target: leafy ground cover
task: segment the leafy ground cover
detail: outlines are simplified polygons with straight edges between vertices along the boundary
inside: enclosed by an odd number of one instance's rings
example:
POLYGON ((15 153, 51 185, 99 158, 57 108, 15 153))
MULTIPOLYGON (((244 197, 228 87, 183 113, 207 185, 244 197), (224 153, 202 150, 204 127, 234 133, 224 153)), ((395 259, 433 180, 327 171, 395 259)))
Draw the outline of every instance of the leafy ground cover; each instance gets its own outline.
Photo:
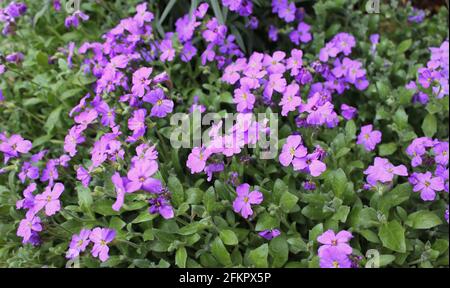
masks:
POLYGON ((448 160, 449 80, 448 8, 444 4, 425 6, 407 1, 306 0, 114 1, 0 1, 0 160, 0 267, 295 267, 308 268, 419 267, 448 267, 448 160), (205 130, 210 142, 194 141, 205 130), (198 117, 216 113, 202 126, 198 117), (236 120, 227 127, 227 112, 234 115, 236 120), (256 145, 270 137, 269 148, 256 145), (181 134, 187 138, 181 145, 174 144, 181 134))

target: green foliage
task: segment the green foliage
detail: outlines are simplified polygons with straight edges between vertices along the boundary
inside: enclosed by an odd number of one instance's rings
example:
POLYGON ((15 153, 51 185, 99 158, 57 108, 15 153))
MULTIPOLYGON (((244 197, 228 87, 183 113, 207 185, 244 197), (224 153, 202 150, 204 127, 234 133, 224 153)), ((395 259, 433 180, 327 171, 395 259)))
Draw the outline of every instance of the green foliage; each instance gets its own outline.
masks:
MULTIPOLYGON (((312 26, 313 42, 296 47, 285 39, 269 44, 267 37, 268 26, 277 23, 270 13, 270 1, 254 1, 261 27, 255 31, 246 28, 247 19, 230 12, 221 5, 221 1, 211 0, 212 13, 222 23, 226 23, 244 52, 302 49, 306 60, 312 60, 326 42, 339 32, 350 32, 357 40, 354 57, 362 61, 371 84, 366 91, 349 91, 337 97, 335 106, 346 103, 359 109, 358 119, 342 121, 337 128, 317 131, 301 131, 309 147, 319 143, 328 152, 326 172, 316 180, 281 167, 278 160, 262 160, 253 158, 247 164, 235 159, 230 165, 230 171, 239 173, 238 183, 250 183, 263 192, 265 200, 262 205, 256 206, 254 218, 245 220, 231 209, 236 193, 226 172, 210 183, 204 177, 191 175, 185 166, 188 149, 169 149, 170 128, 156 129, 149 140, 166 148, 159 149, 161 160, 160 176, 171 193, 176 218, 168 221, 148 212, 147 195, 128 194, 123 209, 118 212, 111 209, 115 193, 109 179, 96 179, 95 190, 78 185, 72 172, 64 171, 61 176, 65 185, 64 207, 59 214, 45 222, 46 230, 41 247, 23 246, 15 231, 24 213, 15 209, 15 202, 21 198, 24 186, 16 180, 19 168, 15 163, 0 175, 0 267, 64 267, 66 260, 64 256, 73 233, 98 226, 113 228, 119 232, 111 248, 111 258, 102 264, 87 253, 81 257, 81 267, 276 267, 318 267, 317 237, 329 229, 351 231, 355 237, 351 242, 355 254, 364 256, 369 249, 381 252, 381 267, 448 267, 448 226, 443 219, 449 196, 444 196, 433 202, 423 202, 405 179, 397 180, 385 191, 363 190, 365 179, 363 172, 372 163, 375 156, 388 157, 392 163, 405 164, 410 162, 404 151, 415 137, 427 136, 448 141, 448 99, 433 99, 425 106, 412 104, 412 93, 404 88, 409 81, 416 79, 417 70, 429 60, 429 47, 439 46, 448 36, 447 28, 448 10, 443 7, 420 24, 408 24, 407 19, 412 7, 404 5, 392 10, 388 4, 382 4, 380 14, 368 14, 357 0, 295 1, 307 11, 305 21, 312 26), (373 153, 366 152, 354 143, 360 127, 371 122, 383 133, 383 141, 373 153), (269 241, 257 235, 262 230, 281 229, 282 235, 269 241), (382 35, 376 53, 371 53, 369 35, 376 33, 382 35), (317 184, 317 190, 306 191, 301 183, 310 179, 317 184)), ((62 152, 63 139, 72 122, 67 113, 89 90, 95 78, 82 72, 82 56, 74 55, 74 68, 69 68, 66 55, 59 50, 72 41, 79 46, 86 41, 99 41, 103 33, 134 12, 135 5, 142 1, 83 1, 82 8, 91 18, 78 29, 69 30, 64 27, 65 12, 55 13, 48 1, 27 1, 28 13, 17 24, 17 34, 0 38, 0 57, 16 51, 24 52, 25 60, 21 65, 7 64, 7 72, 0 76, 0 88, 8 101, 0 102, 0 132, 20 133, 23 137, 32 140, 34 148, 62 152)), ((194 95, 211 111, 233 111, 232 89, 219 81, 221 73, 216 67, 202 67, 199 63, 191 65, 175 64, 166 68, 171 77, 177 111, 187 111, 194 95)), ((156 18, 154 29, 161 35, 173 30, 176 19, 195 9, 200 1, 164 1, 147 1, 156 18)), ((280 140, 294 132, 293 119, 283 118, 280 128, 280 140)))

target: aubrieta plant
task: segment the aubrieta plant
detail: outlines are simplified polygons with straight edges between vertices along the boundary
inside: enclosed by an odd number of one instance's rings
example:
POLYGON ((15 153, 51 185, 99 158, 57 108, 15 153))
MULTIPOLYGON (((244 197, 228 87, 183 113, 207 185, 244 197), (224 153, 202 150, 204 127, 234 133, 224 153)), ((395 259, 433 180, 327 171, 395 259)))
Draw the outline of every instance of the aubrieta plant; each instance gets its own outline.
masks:
POLYGON ((83 1, 75 11, 68 11, 60 0, 36 1, 0 1, 0 169, 0 267, 163 267, 197 268, 201 267, 312 268, 449 267, 448 215, 449 155, 448 132, 449 108, 449 50, 447 6, 421 11, 405 1, 383 1, 379 13, 371 13, 357 0, 295 1, 291 0, 83 1))

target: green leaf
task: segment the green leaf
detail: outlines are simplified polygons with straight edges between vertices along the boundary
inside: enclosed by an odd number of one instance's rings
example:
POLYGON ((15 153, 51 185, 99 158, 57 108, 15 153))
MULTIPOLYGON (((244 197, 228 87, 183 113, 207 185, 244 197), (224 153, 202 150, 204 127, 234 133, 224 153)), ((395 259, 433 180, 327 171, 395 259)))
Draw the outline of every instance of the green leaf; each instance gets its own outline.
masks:
POLYGON ((201 189, 197 188, 189 188, 185 193, 186 198, 186 202, 189 204, 199 204, 202 202, 203 198, 203 192, 201 189))
POLYGON ((217 0, 211 0, 211 4, 214 12, 214 14, 218 21, 221 25, 225 24, 224 21, 224 19, 221 11, 220 6, 217 0))
POLYGON ((218 236, 212 243, 211 247, 211 251, 212 253, 219 263, 225 266, 229 266, 232 264, 231 257, 229 253, 225 247, 222 241, 218 236))
POLYGON ((172 194, 172 203, 174 207, 178 207, 183 203, 185 199, 184 190, 182 185, 178 178, 174 176, 170 176, 168 180, 168 186, 169 190, 172 194))
POLYGON ((410 39, 408 39, 403 41, 398 45, 397 50, 397 52, 400 54, 405 52, 410 48, 412 44, 412 40, 410 39))
POLYGON ((221 231, 220 232, 220 237, 221 239, 225 245, 234 246, 238 244, 238 239, 236 235, 233 231, 229 230, 223 230, 221 231))
POLYGON ((280 200, 280 206, 283 212, 288 213, 293 209, 297 202, 298 201, 298 197, 288 192, 283 193, 280 200))
POLYGON ((180 268, 186 268, 187 254, 186 248, 185 247, 181 247, 176 251, 175 262, 176 266, 180 268))
POLYGON ((427 137, 433 137, 437 131, 437 121, 436 117, 432 114, 428 114, 425 118, 422 125, 422 130, 427 137))
POLYGON ((51 112, 47 119, 46 123, 44 124, 44 128, 48 133, 51 132, 51 131, 60 120, 60 115, 62 110, 62 106, 59 106, 51 112))
POLYGON ((344 223, 346 222, 348 215, 350 211, 350 207, 348 206, 343 205, 342 207, 341 205, 333 216, 332 219, 344 223))
POLYGON ((391 208, 399 205, 406 201, 410 198, 412 192, 412 188, 410 184, 408 183, 404 183, 400 185, 398 185, 392 190, 383 194, 379 201, 378 206, 380 210, 387 214, 391 208))
POLYGON ((268 229, 273 229, 278 227, 280 223, 280 221, 276 218, 271 216, 267 213, 263 213, 259 215, 257 223, 255 229, 257 231, 262 231, 268 229))
POLYGON ((277 203, 280 201, 281 197, 284 193, 288 191, 288 187, 281 179, 277 179, 274 184, 272 197, 273 202, 277 203))
POLYGON ((405 224, 415 229, 429 229, 437 226, 442 224, 443 223, 441 219, 441 218, 431 211, 422 210, 416 212, 409 215, 407 220, 405 224))
POLYGON ((133 224, 137 224, 151 221, 156 218, 158 214, 151 214, 146 210, 144 211, 142 211, 132 222, 133 224))
POLYGON ((397 143, 387 143, 379 146, 379 155, 382 156, 387 156, 391 155, 397 151, 397 143))
POLYGON ((94 212, 102 215, 105 216, 119 215, 120 213, 113 210, 112 208, 113 202, 112 200, 104 199, 96 202, 95 202, 93 206, 94 212))
POLYGON ((268 268, 268 255, 269 251, 268 244, 264 244, 259 247, 249 252, 248 258, 251 263, 257 268, 268 268))
POLYGON ((342 168, 337 169, 339 170, 331 171, 327 174, 326 179, 327 183, 331 186, 336 197, 341 198, 345 192, 346 191, 347 183, 347 177, 345 173, 342 169, 342 168))
POLYGON ((288 261, 289 249, 288 244, 285 237, 284 236, 280 236, 271 240, 269 244, 269 252, 270 254, 273 258, 273 262, 272 267, 277 268, 281 268, 288 261))
POLYGON ((173 7, 177 1, 178 0, 170 0, 163 12, 160 19, 159 18, 158 24, 161 25, 163 25, 162 24, 171 11, 173 7))
POLYGON ((83 211, 90 211, 91 207, 93 203, 93 200, 90 189, 80 185, 76 187, 76 189, 78 197, 78 203, 80 207, 83 211))
POLYGON ((321 223, 319 224, 318 224, 309 231, 309 241, 317 241, 317 238, 324 232, 324 228, 322 223, 321 223))
POLYGON ((363 230, 361 230, 360 233, 364 238, 370 242, 378 244, 380 241, 376 233, 371 230, 367 229, 363 230))
POLYGON ((400 253, 406 253, 405 230, 401 224, 396 220, 392 221, 381 225, 379 229, 379 237, 384 247, 400 253))
POLYGON ((347 121, 345 128, 345 132, 347 141, 351 141, 351 140, 356 138, 356 136, 357 128, 355 123, 354 120, 349 120, 351 121, 347 121))

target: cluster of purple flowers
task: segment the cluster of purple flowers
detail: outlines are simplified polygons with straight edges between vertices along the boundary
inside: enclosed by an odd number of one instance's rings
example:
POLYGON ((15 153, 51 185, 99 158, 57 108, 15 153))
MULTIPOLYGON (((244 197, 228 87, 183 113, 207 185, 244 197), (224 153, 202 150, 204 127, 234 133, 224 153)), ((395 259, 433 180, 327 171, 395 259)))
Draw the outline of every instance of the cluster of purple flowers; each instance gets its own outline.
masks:
POLYGON ((449 161, 449 143, 426 137, 422 137, 413 140, 411 144, 407 147, 406 152, 412 159, 411 162, 411 166, 417 170, 412 173, 409 178, 409 182, 414 186, 414 192, 419 192, 423 201, 433 201, 436 199, 437 193, 442 191, 449 192, 449 171, 448 167, 449 161))
MULTIPOLYGON (((170 79, 165 72, 152 76, 153 69, 145 67, 136 68, 139 60, 151 61, 151 50, 145 50, 150 45, 142 45, 147 39, 152 38, 152 30, 150 24, 154 16, 147 11, 145 3, 137 6, 137 15, 126 19, 106 34, 104 43, 84 43, 79 50, 80 54, 93 53, 83 61, 85 72, 93 74, 97 79, 94 85, 95 97, 88 94, 69 112, 75 123, 68 131, 64 143, 64 154, 58 158, 48 159, 46 163, 40 163, 46 154, 45 150, 31 156, 30 160, 22 163, 19 179, 23 183, 30 182, 24 191, 24 199, 17 201, 17 209, 27 209, 26 216, 19 225, 17 234, 23 238, 23 242, 37 245, 40 241, 38 234, 44 229, 39 213, 43 210, 43 215, 52 216, 62 208, 60 198, 65 188, 62 183, 57 183, 60 167, 67 168, 70 161, 76 157, 80 149, 89 149, 91 159, 82 165, 76 165, 76 177, 84 187, 89 187, 92 175, 105 170, 100 167, 106 164, 126 161, 124 146, 140 142, 136 149, 136 154, 132 159, 126 177, 121 177, 118 171, 114 173, 111 179, 118 195, 112 209, 119 211, 124 203, 126 193, 145 191, 154 196, 150 200, 149 213, 159 213, 165 218, 173 218, 173 210, 170 204, 170 194, 163 186, 160 180, 153 177, 158 170, 156 147, 142 142, 147 130, 146 117, 163 118, 173 111, 174 103, 167 95, 167 89, 162 85, 170 79), (131 115, 128 121, 128 129, 133 133, 127 137, 118 124, 123 120, 117 112, 122 103, 128 103, 131 115), (84 145, 92 133, 97 135, 91 147, 84 145), (35 194, 39 187, 37 182, 47 183, 42 194, 35 194), (113 99, 110 92, 116 92, 123 96, 113 99)), ((5 163, 12 158, 16 158, 31 151, 31 142, 18 135, 7 136, 4 132, 0 136, 0 151, 3 152, 5 163)), ((95 229, 90 235, 90 241, 100 244, 94 246, 93 253, 103 261, 108 257, 104 242, 112 240, 109 232, 94 233, 95 229), (96 234, 106 236, 103 240, 96 234)))
POLYGON ((96 227, 92 231, 87 229, 82 229, 79 234, 74 234, 70 243, 69 248, 66 254, 66 258, 71 259, 75 259, 83 252, 87 249, 88 246, 92 241, 93 245, 91 252, 93 257, 98 257, 103 263, 109 259, 109 249, 108 244, 114 240, 116 236, 116 231, 112 229, 96 227))
MULTIPOLYGON (((278 17, 287 23, 296 23, 295 20, 298 23, 296 28, 290 28, 282 29, 281 31, 288 31, 290 40, 293 44, 300 45, 300 43, 309 43, 312 39, 312 35, 310 31, 311 26, 303 21, 304 17, 304 10, 301 8, 297 8, 294 1, 282 0, 272 0, 272 12, 278 15, 278 17)), ((269 40, 276 42, 278 39, 278 35, 280 31, 278 28, 272 25, 269 28, 269 40)))
POLYGON ((412 81, 406 85, 406 88, 415 92, 413 98, 413 102, 416 103, 427 104, 430 100, 429 96, 433 95, 436 99, 441 99, 449 95, 449 41, 447 40, 442 43, 440 47, 430 47, 431 57, 426 66, 418 69, 418 76, 417 81, 412 81))
POLYGON ((12 1, 4 8, 0 8, 0 23, 3 23, 3 27, 2 31, 3 35, 9 35, 14 33, 17 19, 25 14, 27 10, 27 7, 25 3, 12 1))
POLYGON ((351 233, 347 231, 343 230, 336 234, 332 230, 328 230, 318 237, 317 240, 322 246, 319 247, 318 253, 320 260, 320 268, 356 268, 350 258, 353 251, 352 247, 349 244, 349 242, 353 237, 351 233))
MULTIPOLYGON (((65 20, 65 24, 66 28, 72 28, 70 27, 78 28, 79 24, 80 26, 80 21, 84 22, 89 20, 89 16, 81 11, 79 10, 78 10, 73 13, 73 14, 68 16, 65 20)), ((53 7, 59 7, 57 5, 53 7)))
POLYGON ((395 166, 386 158, 376 157, 374 160, 374 164, 368 167, 364 172, 365 175, 367 175, 367 183, 365 186, 366 190, 377 186, 377 184, 392 184, 395 175, 402 176, 408 176, 408 172, 406 166, 403 165, 395 166))
POLYGON ((227 7, 230 11, 237 12, 239 15, 244 16, 250 16, 253 12, 253 4, 252 0, 222 0, 222 2, 223 6, 227 7))
POLYGON ((247 113, 239 113, 236 117, 236 122, 223 136, 222 133, 224 126, 222 121, 216 124, 210 129, 209 135, 211 141, 201 147, 195 147, 188 157, 186 165, 190 169, 192 174, 204 172, 208 174, 208 181, 211 181, 214 172, 215 173, 222 172, 225 168, 223 160, 221 160, 222 156, 229 157, 240 154, 243 148, 248 145, 255 145, 263 135, 269 133, 269 130, 266 126, 266 121, 256 122, 253 114, 247 113))
POLYGON ((321 147, 317 147, 313 153, 308 154, 308 150, 303 144, 302 137, 299 135, 292 135, 287 138, 286 142, 283 147, 279 159, 281 164, 286 167, 292 164, 295 171, 301 171, 309 174, 314 177, 318 177, 324 172, 326 171, 326 165, 323 161, 326 154, 321 147))

